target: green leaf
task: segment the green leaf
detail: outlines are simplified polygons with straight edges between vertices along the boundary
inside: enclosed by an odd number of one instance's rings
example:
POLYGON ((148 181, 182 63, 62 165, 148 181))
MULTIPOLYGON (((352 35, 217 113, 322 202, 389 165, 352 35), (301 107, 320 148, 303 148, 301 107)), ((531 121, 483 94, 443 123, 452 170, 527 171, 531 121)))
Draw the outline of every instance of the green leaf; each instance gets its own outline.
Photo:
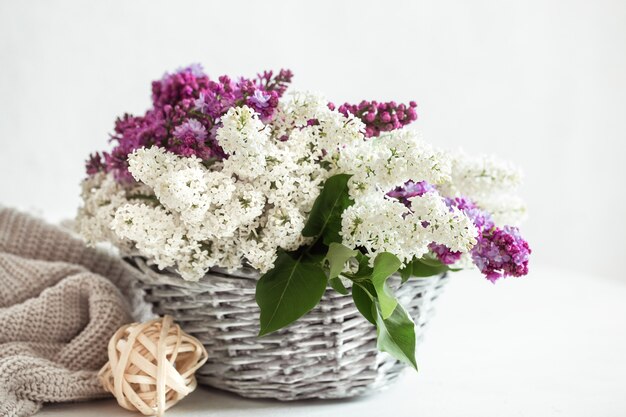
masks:
POLYGON ((377 255, 374 261, 374 268, 371 276, 371 280, 376 290, 377 297, 379 301, 383 319, 386 319, 392 315, 397 305, 397 300, 386 283, 388 278, 399 269, 402 264, 400 260, 393 254, 386 252, 382 252, 377 255))
POLYGON ((399 270, 399 275, 400 273, 402 283, 405 283, 412 275, 412 271, 413 265, 411 261, 409 264, 408 264, 403 268, 399 270))
POLYGON ((351 249, 341 243, 333 242, 329 245, 327 254, 323 262, 328 262, 329 266, 329 277, 331 280, 339 276, 344 269, 346 262, 352 258, 357 256, 358 251, 351 249))
POLYGON ((370 278, 374 269, 369 266, 369 257, 366 256, 359 252, 356 257, 359 264, 357 273, 353 275, 356 278, 370 278))
MULTIPOLYGON (((372 324, 376 325, 376 321, 372 311, 373 303, 373 298, 374 288, 372 287, 370 288, 372 293, 365 289, 367 285, 359 283, 352 286, 352 295, 355 305, 361 314, 372 324)), ((371 287, 371 284, 372 283, 368 283, 371 287)))
POLYGON ((379 303, 375 303, 372 307, 373 316, 375 316, 377 328, 377 346, 379 350, 387 352, 397 359, 411 366, 417 370, 417 366, 415 356, 416 340, 414 323, 402 306, 398 304, 392 315, 388 319, 383 319, 379 303))
POLYGON ((347 183, 351 176, 347 174, 338 174, 327 179, 320 194, 315 201, 304 228, 301 234, 306 237, 311 237, 322 236, 324 244, 329 245, 333 242, 341 242, 341 238, 339 233, 341 229, 341 215, 345 209, 354 203, 349 196, 347 183))
POLYGON ((431 260, 425 261, 422 259, 415 259, 408 263, 400 272, 403 283, 411 277, 427 277, 441 274, 449 270, 448 266, 438 261, 431 260))
POLYGON ((343 295, 347 295, 349 293, 348 291, 339 277, 329 278, 329 283, 333 289, 334 289, 339 293, 343 295))
POLYGON ((259 336, 265 335, 290 324, 308 312, 318 304, 325 291, 327 283, 327 277, 319 262, 311 259, 302 254, 296 258, 285 252, 280 251, 274 268, 263 275, 256 284, 256 301, 261 311, 259 336))
POLYGON ((438 267, 444 265, 437 257, 432 254, 428 253, 418 259, 420 262, 429 266, 438 267))

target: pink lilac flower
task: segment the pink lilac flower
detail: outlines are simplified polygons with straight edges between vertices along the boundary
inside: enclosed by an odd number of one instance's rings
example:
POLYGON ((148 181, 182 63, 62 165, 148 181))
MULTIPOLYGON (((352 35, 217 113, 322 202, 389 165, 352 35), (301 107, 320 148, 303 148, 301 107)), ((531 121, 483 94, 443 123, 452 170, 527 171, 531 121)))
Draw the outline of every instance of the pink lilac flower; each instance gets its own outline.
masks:
MULTIPOLYGON (((399 104, 393 101, 387 102, 367 101, 363 100, 358 105, 345 103, 338 108, 339 112, 345 115, 350 113, 362 120, 366 127, 365 133, 366 137, 377 137, 383 132, 399 129, 416 120, 417 120, 416 103, 412 100, 409 105, 399 104)), ((335 105, 330 102, 329 107, 334 110, 335 105)))
POLYGON ((276 75, 267 71, 254 80, 243 78, 234 81, 226 75, 212 81, 198 64, 180 69, 172 74, 165 74, 162 79, 152 82, 152 99, 153 107, 142 116, 125 115, 117 119, 111 141, 116 143, 112 151, 91 155, 86 165, 88 174, 92 175, 98 172, 112 172, 118 181, 134 181, 129 173, 127 160, 128 154, 141 147, 159 146, 184 157, 196 156, 204 160, 219 160, 228 157, 217 143, 216 133, 221 117, 229 108, 246 104, 259 113, 261 119, 266 122, 272 119, 280 98, 293 78, 290 70, 282 70, 276 75))

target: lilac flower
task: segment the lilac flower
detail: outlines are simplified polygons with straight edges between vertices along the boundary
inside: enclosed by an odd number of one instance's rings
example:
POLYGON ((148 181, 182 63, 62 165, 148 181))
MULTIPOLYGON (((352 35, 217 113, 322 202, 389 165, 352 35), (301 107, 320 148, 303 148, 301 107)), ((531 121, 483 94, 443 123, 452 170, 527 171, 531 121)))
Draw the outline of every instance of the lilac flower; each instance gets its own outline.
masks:
POLYGON ((200 142, 198 143, 204 142, 207 136, 207 130, 198 120, 194 119, 188 119, 180 125, 175 128, 173 132, 173 136, 178 139, 187 142, 187 141, 200 142))
POLYGON ((293 75, 289 70, 282 70, 274 76, 272 72, 265 72, 255 80, 240 78, 236 82, 226 75, 212 81, 204 72, 199 64, 180 69, 172 74, 165 74, 163 78, 152 83, 152 97, 153 107, 142 116, 125 115, 117 119, 111 141, 117 143, 112 151, 101 156, 91 156, 87 163, 87 169, 89 176, 99 172, 112 172, 118 181, 133 181, 132 176, 128 172, 127 156, 138 148, 154 146, 162 147, 173 153, 187 157, 196 156, 204 160, 227 158, 216 139, 216 132, 220 124, 220 118, 233 106, 248 105, 259 113, 261 120, 268 121, 272 119, 280 97, 286 89, 293 75))
POLYGON ((279 97, 283 95, 292 79, 293 74, 290 70, 286 69, 281 69, 278 74, 274 75, 272 71, 265 71, 261 74, 257 74, 257 83, 263 90, 268 91, 275 91, 279 97))
POLYGON ((168 150, 183 156, 190 156, 194 155, 204 159, 209 159, 214 153, 206 146, 205 141, 207 137, 207 129, 197 119, 188 119, 175 128, 173 132, 173 137, 168 144, 168 150))
MULTIPOLYGON (((469 200, 459 197, 446 199, 446 203, 451 207, 455 207, 464 212, 473 222, 479 231, 476 244, 472 249, 470 254, 474 263, 491 283, 502 277, 511 276, 519 277, 528 274, 528 261, 531 250, 528 244, 521 236, 517 228, 508 226, 501 228, 496 227, 490 214, 482 210, 469 200)), ((460 259, 462 253, 452 251, 445 246, 433 243, 429 247, 441 262, 448 265, 454 263, 460 259)))
POLYGON ((269 105, 268 102, 271 96, 268 94, 260 90, 256 90, 250 100, 257 107, 261 108, 265 108, 269 105))
POLYGON ((278 105, 278 101, 279 97, 277 92, 275 91, 264 92, 260 90, 255 90, 253 94, 248 98, 247 104, 255 110, 260 116, 261 120, 266 121, 271 120, 275 109, 278 105))
POLYGON ((104 170, 105 168, 105 164, 100 153, 96 152, 97 153, 90 154, 88 159, 86 163, 86 170, 88 175, 93 175, 104 170))
POLYGON ((182 72, 180 71, 188 70, 196 77, 200 77, 205 75, 203 67, 200 63, 195 63, 190 65, 186 68, 180 68, 176 71, 178 72, 182 72))
POLYGON ((202 113, 208 113, 208 106, 205 93, 200 93, 198 98, 194 101, 194 109, 202 113))
POLYGON ((455 207, 464 212, 472 221, 479 231, 493 228, 495 225, 492 216, 487 212, 481 209, 473 202, 463 197, 458 197, 454 198, 446 198, 446 204, 450 207, 455 207))
POLYGON ((411 203, 410 203, 409 199, 416 196, 421 196, 426 193, 435 190, 434 186, 425 181, 418 182, 408 181, 402 186, 397 187, 393 190, 387 193, 387 196, 394 198, 396 198, 406 206, 410 208, 411 203))
POLYGON ((453 251, 444 245, 435 243, 434 242, 429 245, 429 249, 435 254, 439 261, 446 265, 450 265, 455 263, 461 259, 462 253, 457 251, 453 251))
POLYGON ((197 97, 198 92, 206 88, 209 81, 209 77, 203 74, 197 75, 197 68, 188 67, 171 74, 165 74, 162 79, 152 83, 152 94, 153 104, 155 108, 161 107, 168 104, 172 106, 183 104, 187 100, 191 100, 197 97))
MULTIPOLYGON (((350 113, 362 120, 366 127, 365 137, 377 137, 383 132, 399 129, 416 120, 417 120, 416 103, 412 100, 408 106, 404 104, 398 104, 393 101, 384 103, 380 103, 376 101, 367 101, 363 100, 358 105, 345 103, 338 108, 339 112, 345 115, 350 113)), ((330 102, 329 107, 334 110, 335 105, 330 102)))
POLYGON ((473 261, 482 273, 492 282, 502 277, 511 276, 519 277, 528 274, 528 264, 529 256, 532 252, 528 244, 521 236, 518 229, 515 227, 505 226, 501 229, 496 227, 483 233, 477 244, 473 249, 471 253, 473 261))

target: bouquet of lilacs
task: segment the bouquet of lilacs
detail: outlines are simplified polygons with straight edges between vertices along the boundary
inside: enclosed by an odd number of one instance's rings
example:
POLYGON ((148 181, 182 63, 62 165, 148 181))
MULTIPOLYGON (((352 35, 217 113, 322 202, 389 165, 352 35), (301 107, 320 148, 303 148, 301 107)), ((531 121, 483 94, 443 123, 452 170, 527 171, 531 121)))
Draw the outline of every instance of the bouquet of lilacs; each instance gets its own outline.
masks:
POLYGON ((358 309, 378 330, 378 348, 415 367, 414 323, 395 297, 387 278, 397 273, 403 282, 475 266, 490 280, 527 274, 530 248, 515 226, 525 214, 524 205, 513 193, 520 182, 520 171, 492 157, 471 157, 461 152, 447 152, 423 142, 417 132, 404 127, 417 119, 415 102, 405 104, 369 102, 336 106, 320 95, 298 92, 285 94, 292 77, 291 71, 265 72, 252 79, 210 78, 196 65, 168 74, 152 84, 152 108, 142 116, 125 115, 116 121, 112 151, 90 156, 83 186, 83 205, 78 216, 79 230, 89 243, 112 242, 124 254, 138 254, 152 261, 159 269, 175 269, 184 280, 200 280, 210 268, 234 270, 246 265, 261 271, 255 295, 260 309, 260 336, 290 324, 318 305, 328 285, 343 294, 351 294, 358 309))

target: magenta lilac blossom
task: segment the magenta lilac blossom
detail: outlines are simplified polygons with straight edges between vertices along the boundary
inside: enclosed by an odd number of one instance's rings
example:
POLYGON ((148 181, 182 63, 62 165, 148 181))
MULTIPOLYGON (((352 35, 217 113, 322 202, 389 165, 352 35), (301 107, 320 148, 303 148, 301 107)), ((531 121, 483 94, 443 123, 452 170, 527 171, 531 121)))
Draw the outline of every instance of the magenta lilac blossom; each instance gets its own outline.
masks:
POLYGON ((111 140, 115 145, 112 151, 91 155, 87 163, 87 174, 92 175, 98 172, 112 172, 118 181, 133 181, 128 171, 127 156, 138 148, 157 146, 179 155, 187 157, 195 156, 206 161, 224 159, 226 155, 215 139, 215 133, 220 124, 220 119, 231 107, 247 105, 255 110, 264 122, 270 122, 278 105, 279 99, 285 91, 293 76, 290 70, 282 70, 275 74, 271 71, 264 72, 255 79, 241 78, 234 80, 227 76, 221 76, 216 81, 209 78, 198 64, 181 69, 172 74, 165 74, 162 79, 152 82, 152 101, 153 107, 142 116, 136 116, 127 114, 117 119, 111 140))
MULTIPOLYGON (((473 262, 486 277, 493 282, 502 277, 511 276, 519 277, 527 274, 529 256, 532 252, 528 244, 521 236, 517 227, 506 226, 502 228, 496 227, 490 214, 480 208, 474 203, 467 199, 458 197, 446 200, 448 206, 457 208, 462 211, 471 219, 478 230, 477 243, 470 252, 473 262)), ((453 251, 443 245, 433 243, 428 247, 442 263, 449 265, 458 261, 461 257, 461 253, 453 251)))
POLYGON ((495 228, 483 232, 479 239, 477 244, 471 251, 473 262, 488 279, 493 282, 502 277, 511 276, 519 277, 528 274, 528 264, 529 256, 532 252, 528 244, 521 236, 517 227, 504 226, 504 228, 495 228))
POLYGON ((440 262, 446 265, 451 265, 457 262, 461 259, 462 253, 457 251, 453 251, 444 245, 432 242, 429 246, 430 251, 438 258, 440 262))
MULTIPOLYGON (((403 104, 398 104, 394 101, 386 102, 369 101, 363 100, 358 105, 345 103, 338 108, 339 112, 345 115, 350 113, 362 120, 366 127, 365 133, 366 137, 377 137, 383 132, 399 129, 416 120, 417 121, 416 102, 412 101, 407 105, 403 104)), ((330 106, 333 110, 335 105, 331 103, 330 106)))

